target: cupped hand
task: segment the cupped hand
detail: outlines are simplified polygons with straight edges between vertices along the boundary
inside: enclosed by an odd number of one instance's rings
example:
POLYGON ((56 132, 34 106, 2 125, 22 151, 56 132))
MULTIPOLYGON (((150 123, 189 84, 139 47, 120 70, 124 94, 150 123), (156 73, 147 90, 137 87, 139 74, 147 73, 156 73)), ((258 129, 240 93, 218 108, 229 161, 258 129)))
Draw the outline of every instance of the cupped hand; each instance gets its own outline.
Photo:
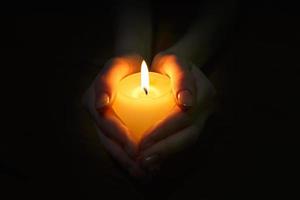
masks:
POLYGON ((212 84, 198 68, 191 64, 184 61, 173 54, 158 54, 154 59, 152 66, 152 70, 166 75, 170 77, 174 96, 176 100, 177 105, 167 117, 159 122, 148 131, 147 132, 140 145, 140 150, 139 161, 142 167, 150 171, 157 169, 163 161, 195 143, 209 115, 213 110, 213 101, 215 94, 215 90, 212 84))
POLYGON ((113 158, 119 162, 123 168, 127 169, 130 174, 134 176, 140 176, 144 173, 134 159, 137 149, 136 145, 131 140, 129 136, 129 131, 125 125, 118 118, 111 107, 111 104, 115 97, 117 85, 122 78, 130 74, 138 72, 142 59, 140 56, 136 55, 117 57, 112 59, 106 63, 102 71, 97 76, 88 89, 83 97, 83 104, 93 119, 96 125, 98 134, 103 145, 113 158))

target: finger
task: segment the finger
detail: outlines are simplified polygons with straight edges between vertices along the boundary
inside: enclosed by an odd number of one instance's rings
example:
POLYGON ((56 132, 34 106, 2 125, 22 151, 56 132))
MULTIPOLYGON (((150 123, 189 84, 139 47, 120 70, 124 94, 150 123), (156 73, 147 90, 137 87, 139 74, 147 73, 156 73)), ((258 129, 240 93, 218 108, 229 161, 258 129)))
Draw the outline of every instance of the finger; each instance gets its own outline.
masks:
POLYGON ((171 135, 186 127, 190 124, 191 119, 190 118, 186 112, 181 112, 180 108, 176 107, 175 107, 171 114, 167 117, 159 122, 149 130, 145 133, 145 137, 142 140, 140 146, 140 150, 144 150, 148 148, 159 141, 166 138, 171 135))
POLYGON ((94 106, 95 98, 95 94, 92 88, 89 88, 86 94, 85 93, 84 102, 85 108, 86 108, 98 127, 106 134, 106 136, 115 141, 125 149, 129 155, 134 156, 135 156, 136 152, 137 152, 137 148, 133 142, 131 140, 129 136, 129 132, 126 126, 117 118, 112 109, 109 108, 105 110, 105 112, 100 113, 96 110, 94 106))
POLYGON ((197 103, 198 104, 202 111, 204 108, 212 107, 212 106, 214 103, 214 99, 216 95, 216 90, 209 79, 203 73, 200 69, 195 66, 192 66, 191 70, 194 77, 196 89, 196 99, 197 103))
POLYGON ((174 94, 177 101, 177 103, 180 107, 184 109, 188 109, 194 105, 195 101, 195 86, 192 74, 191 73, 189 68, 189 64, 183 61, 178 59, 175 55, 166 55, 162 56, 158 55, 154 60, 152 68, 153 70, 163 74, 165 74, 170 77, 172 86, 173 94, 174 94))
POLYGON ((137 146, 134 141, 131 140, 130 133, 129 129, 124 125, 116 115, 112 109, 108 109, 103 115, 98 115, 99 117, 95 120, 97 125, 105 134, 107 136, 121 145, 126 152, 132 157, 136 156, 138 151, 137 146))
POLYGON ((102 109, 108 105, 112 102, 116 92, 117 85, 121 79, 125 77, 127 75, 133 73, 138 72, 139 66, 141 62, 141 58, 136 56, 127 56, 129 57, 116 58, 112 59, 106 63, 103 70, 99 73, 94 82, 95 89, 96 99, 95 105, 96 109, 102 109))
POLYGON ((161 140, 184 128, 190 124, 194 118, 194 113, 198 116, 201 111, 201 115, 209 115, 212 106, 209 105, 213 104, 212 98, 215 94, 215 90, 211 83, 201 71, 194 66, 193 67, 193 74, 196 81, 196 88, 197 106, 198 108, 188 113, 186 112, 181 112, 175 108, 171 114, 163 120, 146 132, 144 139, 141 141, 140 148, 142 150, 144 150, 161 140))
POLYGON ((125 169, 132 175, 138 177, 143 176, 144 173, 137 164, 137 163, 132 160, 128 156, 119 145, 112 140, 105 136, 102 132, 97 129, 98 134, 100 138, 101 142, 105 148, 116 161, 125 169))
POLYGON ((199 133, 199 126, 190 126, 182 130, 155 144, 141 153, 141 155, 140 162, 143 167, 148 169, 152 167, 152 166, 156 166, 163 162, 164 160, 173 155, 183 150, 194 143, 195 143, 198 137, 199 133))

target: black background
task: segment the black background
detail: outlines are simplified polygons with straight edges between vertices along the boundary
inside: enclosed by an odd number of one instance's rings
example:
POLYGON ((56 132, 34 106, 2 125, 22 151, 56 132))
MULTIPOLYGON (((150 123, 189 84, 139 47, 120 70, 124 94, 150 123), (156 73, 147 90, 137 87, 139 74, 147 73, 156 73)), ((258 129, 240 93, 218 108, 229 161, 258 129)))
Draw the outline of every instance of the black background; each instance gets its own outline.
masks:
MULTIPOLYGON (((79 5, 53 6, 10 5, 7 9, 3 8, 1 19, 1 65, 2 99, 3 103, 0 157, 1 195, 13 197, 28 196, 39 198, 70 198, 79 197, 85 199, 104 198, 105 194, 113 197, 149 198, 167 197, 175 191, 174 199, 190 198, 194 195, 204 198, 236 197, 242 199, 249 197, 289 196, 296 187, 296 148, 299 142, 294 138, 298 133, 295 128, 298 116, 294 114, 296 108, 298 88, 299 46, 299 14, 296 6, 285 2, 276 3, 271 1, 244 1, 240 3, 237 28, 232 35, 232 39, 216 63, 224 68, 225 85, 223 91, 222 112, 216 114, 210 119, 198 145, 183 162, 188 166, 178 166, 181 170, 177 176, 166 176, 144 186, 126 178, 113 162, 103 163, 103 158, 109 158, 102 148, 94 131, 82 128, 84 124, 89 124, 86 113, 81 112, 80 97, 105 62, 112 56, 113 46, 113 15, 110 11, 115 2, 108 2, 94 6, 79 5), (188 181, 183 181, 181 176, 189 176, 188 181)), ((155 14, 175 21, 180 28, 186 28, 186 21, 193 18, 192 12, 188 8, 196 4, 166 3, 153 3, 155 14), (165 16, 167 9, 180 10, 183 16, 178 22, 178 15, 172 14, 165 16)))

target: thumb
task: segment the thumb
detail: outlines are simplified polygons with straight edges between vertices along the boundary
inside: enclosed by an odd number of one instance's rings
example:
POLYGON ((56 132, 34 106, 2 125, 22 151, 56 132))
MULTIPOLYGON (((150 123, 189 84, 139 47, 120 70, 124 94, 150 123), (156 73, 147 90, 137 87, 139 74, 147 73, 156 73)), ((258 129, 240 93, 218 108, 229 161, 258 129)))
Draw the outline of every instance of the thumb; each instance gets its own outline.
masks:
POLYGON ((153 70, 161 73, 166 75, 170 77, 173 93, 177 102, 178 106, 185 110, 191 108, 196 102, 196 93, 194 79, 192 74, 189 68, 189 64, 185 61, 181 60, 176 56, 171 54, 172 55, 160 55, 155 58, 153 64, 153 70))
POLYGON ((192 78, 191 72, 186 70, 187 69, 181 69, 183 70, 178 73, 171 76, 170 75, 172 85, 173 93, 177 96, 175 96, 178 106, 179 106, 183 109, 189 109, 195 105, 196 101, 196 97, 193 76, 192 78))
POLYGON ((98 75, 95 81, 94 80, 95 98, 96 96, 95 106, 97 110, 101 110, 109 105, 113 102, 116 92, 117 85, 121 79, 125 77, 127 75, 132 73, 137 72, 137 63, 140 61, 133 57, 128 57, 124 58, 122 57, 118 57, 110 60, 105 64, 104 68, 98 75))

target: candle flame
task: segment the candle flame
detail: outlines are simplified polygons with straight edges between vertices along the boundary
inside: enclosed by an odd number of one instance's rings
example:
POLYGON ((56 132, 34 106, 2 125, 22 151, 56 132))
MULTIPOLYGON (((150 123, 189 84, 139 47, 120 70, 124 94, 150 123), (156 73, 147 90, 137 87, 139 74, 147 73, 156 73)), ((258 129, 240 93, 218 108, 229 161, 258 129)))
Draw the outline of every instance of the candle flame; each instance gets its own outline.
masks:
POLYGON ((145 61, 143 60, 142 64, 141 65, 141 89, 145 91, 146 95, 148 94, 150 88, 149 83, 149 73, 147 65, 145 61))

